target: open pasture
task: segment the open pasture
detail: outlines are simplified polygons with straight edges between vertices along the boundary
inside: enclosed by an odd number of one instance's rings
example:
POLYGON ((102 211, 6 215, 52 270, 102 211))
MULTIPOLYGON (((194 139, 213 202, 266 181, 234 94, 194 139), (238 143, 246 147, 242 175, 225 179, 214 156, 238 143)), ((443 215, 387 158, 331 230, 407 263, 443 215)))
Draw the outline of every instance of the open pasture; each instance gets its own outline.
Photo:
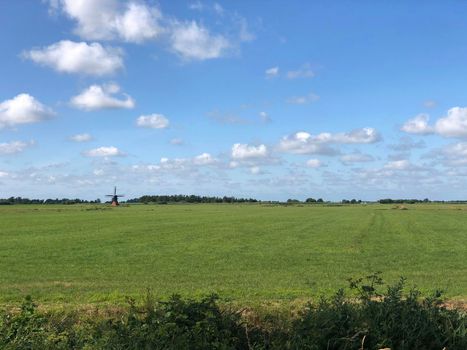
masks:
POLYGON ((445 289, 449 298, 463 300, 467 299, 467 206, 431 204, 406 206, 409 210, 399 210, 390 205, 351 205, 345 206, 305 205, 287 206, 258 204, 240 205, 135 205, 112 208, 105 205, 17 205, 0 207, 0 303, 18 302, 29 293, 36 300, 44 303, 66 303, 79 304, 123 301, 126 295, 141 296, 149 287, 157 298, 179 293, 185 296, 198 296, 213 292, 241 302, 252 302, 272 300, 288 300, 333 292, 346 285, 346 278, 357 277, 381 270, 385 280, 392 282, 402 275, 408 278, 408 285, 416 284, 422 291, 431 291, 437 288, 445 289))

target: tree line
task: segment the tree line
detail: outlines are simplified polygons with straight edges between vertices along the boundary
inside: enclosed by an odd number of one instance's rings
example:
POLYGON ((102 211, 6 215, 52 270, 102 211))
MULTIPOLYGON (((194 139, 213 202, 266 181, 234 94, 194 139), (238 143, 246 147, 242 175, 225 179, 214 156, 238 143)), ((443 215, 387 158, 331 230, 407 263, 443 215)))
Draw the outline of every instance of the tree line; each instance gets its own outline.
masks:
POLYGON ((387 199, 382 199, 378 200, 378 203, 383 204, 406 204, 427 203, 444 203, 459 204, 463 204, 467 203, 467 200, 448 200, 450 201, 438 200, 434 201, 427 198, 423 199, 424 200, 416 199, 395 199, 385 198, 387 199))
POLYGON ((88 204, 92 204, 101 203, 101 199, 92 200, 72 199, 67 198, 57 199, 59 198, 53 199, 33 199, 18 197, 8 197, 10 198, 0 199, 0 205, 26 204, 83 204, 87 203, 88 204))
POLYGON ((164 204, 173 203, 255 203, 260 201, 252 198, 240 198, 224 196, 224 197, 209 196, 187 195, 145 195, 140 197, 132 199, 127 200, 126 203, 141 203, 145 204, 150 203, 164 204))

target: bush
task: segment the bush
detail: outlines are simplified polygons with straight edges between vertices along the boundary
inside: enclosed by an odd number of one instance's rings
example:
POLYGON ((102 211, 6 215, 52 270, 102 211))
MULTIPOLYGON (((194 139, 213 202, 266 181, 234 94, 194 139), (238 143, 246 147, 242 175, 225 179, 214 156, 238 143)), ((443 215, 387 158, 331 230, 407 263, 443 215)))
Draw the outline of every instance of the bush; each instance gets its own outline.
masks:
POLYGON ((460 310, 450 310, 443 306, 442 293, 437 291, 431 296, 422 298, 419 291, 415 289, 404 291, 405 280, 402 278, 392 286, 385 286, 379 274, 373 274, 362 279, 350 280, 350 295, 341 289, 331 298, 322 298, 315 303, 311 302, 304 306, 297 316, 284 322, 275 314, 267 314, 264 318, 247 321, 240 311, 235 311, 220 305, 216 294, 197 300, 183 299, 176 294, 167 301, 156 301, 149 292, 142 305, 137 305, 133 299, 128 300, 129 306, 126 311, 113 317, 102 317, 84 318, 75 312, 62 315, 38 312, 30 297, 26 298, 20 311, 0 311, 0 349, 225 349, 378 349, 387 347, 392 349, 467 350, 467 316, 460 310))

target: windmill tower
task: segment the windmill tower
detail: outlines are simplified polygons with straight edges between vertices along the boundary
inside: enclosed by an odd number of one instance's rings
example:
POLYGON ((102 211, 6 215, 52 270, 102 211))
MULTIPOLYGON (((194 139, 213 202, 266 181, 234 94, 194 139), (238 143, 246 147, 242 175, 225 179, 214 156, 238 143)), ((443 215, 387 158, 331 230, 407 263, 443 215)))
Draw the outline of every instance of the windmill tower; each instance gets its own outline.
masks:
POLYGON ((125 195, 123 195, 118 194, 117 196, 116 186, 114 186, 114 194, 106 195, 108 197, 112 197, 112 200, 111 205, 114 206, 119 206, 118 197, 122 197, 125 195))

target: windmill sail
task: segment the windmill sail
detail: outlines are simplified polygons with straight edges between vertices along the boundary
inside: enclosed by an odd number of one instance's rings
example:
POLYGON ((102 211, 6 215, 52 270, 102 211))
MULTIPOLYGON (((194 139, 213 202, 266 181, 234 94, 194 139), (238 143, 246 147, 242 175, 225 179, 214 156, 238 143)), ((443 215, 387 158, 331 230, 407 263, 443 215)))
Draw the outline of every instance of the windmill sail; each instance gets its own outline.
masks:
POLYGON ((118 197, 122 197, 125 195, 121 194, 117 194, 117 189, 115 185, 114 188, 114 193, 109 195, 105 195, 108 197, 112 197, 112 200, 111 205, 114 206, 119 206, 118 197))

